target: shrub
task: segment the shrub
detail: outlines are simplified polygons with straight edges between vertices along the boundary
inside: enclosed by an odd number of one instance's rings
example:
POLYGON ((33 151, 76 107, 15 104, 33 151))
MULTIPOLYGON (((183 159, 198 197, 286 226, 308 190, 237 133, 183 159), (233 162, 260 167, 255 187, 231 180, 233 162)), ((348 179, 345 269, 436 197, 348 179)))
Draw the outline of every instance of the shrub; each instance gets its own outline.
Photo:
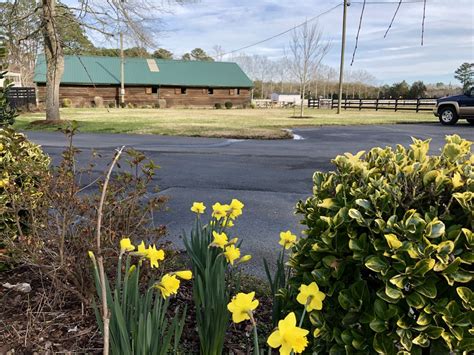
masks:
MULTIPOLYGON (((0 87, 0 127, 8 125, 14 125, 15 119, 18 115, 17 110, 13 107, 11 107, 9 103, 7 98, 9 90, 14 84, 7 81, 5 87, 0 87)), ((0 66, 0 79, 4 79, 7 72, 6 71, 2 71, 0 66)))
POLYGON ((249 107, 252 109, 255 109, 256 108, 256 104, 253 102, 251 102, 249 107))
POLYGON ((9 128, 0 128, 0 250, 6 248, 8 254, 14 249, 13 244, 15 240, 29 233, 31 223, 32 213, 42 205, 44 197, 42 192, 43 180, 48 174, 50 159, 41 150, 39 146, 28 141, 23 134, 9 128))
POLYGON ((221 109, 222 108, 222 104, 220 103, 215 103, 214 105, 215 109, 221 109))
POLYGON ((233 103, 229 101, 226 101, 225 104, 224 103, 226 109, 231 109, 233 107, 233 103))
MULTIPOLYGON (((95 246, 92 236, 96 228, 97 208, 100 198, 99 191, 104 182, 103 175, 97 172, 97 165, 101 156, 95 152, 87 163, 79 164, 77 155, 81 152, 73 146, 73 137, 78 127, 74 122, 63 131, 69 138, 68 148, 62 153, 63 159, 54 167, 44 168, 46 156, 34 144, 30 154, 35 158, 28 158, 27 152, 22 152, 22 147, 11 151, 19 151, 18 160, 11 164, 13 153, 5 156, 0 153, 0 174, 3 172, 1 163, 8 169, 23 171, 25 178, 16 178, 13 186, 11 177, 7 197, 18 195, 16 204, 5 204, 4 190, 0 189, 0 227, 8 226, 15 233, 15 216, 21 217, 22 230, 20 236, 23 243, 11 244, 15 256, 21 253, 21 260, 1 256, 9 262, 23 261, 29 265, 34 265, 35 272, 41 272, 46 275, 55 287, 53 298, 60 300, 65 294, 70 295, 73 291, 75 298, 87 304, 92 290, 92 281, 88 273, 90 266, 84 255, 95 246), (34 177, 31 183, 33 193, 23 188, 30 177, 34 177), (21 170, 30 159, 35 159, 28 170, 21 170)), ((166 198, 158 195, 154 177, 157 166, 142 153, 130 148, 121 156, 120 165, 110 179, 104 203, 103 218, 103 244, 106 251, 113 254, 112 245, 116 245, 118 239, 125 235, 135 239, 152 240, 157 243, 166 231, 163 225, 155 224, 156 213, 165 207, 166 198)), ((20 134, 16 145, 23 147, 27 143, 22 143, 25 139, 20 134)), ((0 241, 5 240, 4 232, 0 229, 0 241)))
POLYGON ((472 168, 474 158, 470 151, 471 143, 454 134, 445 138, 447 142, 439 156, 428 156, 429 142, 414 139, 410 148, 374 148, 367 153, 347 154, 335 158, 336 171, 327 173, 316 172, 313 177, 314 185, 314 196, 298 203, 297 211, 304 215, 307 237, 296 244, 289 262, 293 270, 286 301, 289 309, 299 310, 298 303, 293 299, 300 284, 316 281, 326 295, 323 311, 312 311, 307 325, 314 333, 316 338, 311 338, 313 350, 319 353, 350 353, 421 354, 423 348, 435 355, 474 350, 471 325, 474 321, 474 297, 472 291, 472 268, 474 241, 473 225, 474 175, 472 168))
POLYGON ((109 102, 108 105, 109 108, 115 108, 116 106, 115 102, 109 102))
POLYGON ((72 102, 71 99, 67 98, 64 98, 61 102, 61 107, 66 108, 68 108, 72 106, 72 102))

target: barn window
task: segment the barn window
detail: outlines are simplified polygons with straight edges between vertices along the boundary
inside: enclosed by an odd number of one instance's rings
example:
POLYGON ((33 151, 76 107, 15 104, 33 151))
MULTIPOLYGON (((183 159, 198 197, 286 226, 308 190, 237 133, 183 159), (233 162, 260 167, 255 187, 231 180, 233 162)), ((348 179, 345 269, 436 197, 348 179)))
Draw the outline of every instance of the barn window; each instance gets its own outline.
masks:
POLYGON ((241 89, 240 88, 236 89, 237 91, 237 95, 240 95, 241 93, 241 89))
POLYGON ((181 92, 180 88, 175 88, 174 92, 175 90, 175 95, 179 95, 181 92))
POLYGON ((208 88, 208 95, 213 95, 214 93, 214 89, 212 88, 208 88))
POLYGON ((181 89, 181 93, 182 95, 186 95, 187 91, 187 89, 183 87, 181 89))
POLYGON ((147 87, 146 89, 145 87, 145 90, 146 94, 151 94, 152 92, 152 88, 147 87))
POLYGON ((229 91, 229 95, 234 95, 235 94, 235 90, 234 89, 230 89, 229 91))
POLYGON ((158 87, 152 87, 152 94, 157 94, 158 92, 158 87))

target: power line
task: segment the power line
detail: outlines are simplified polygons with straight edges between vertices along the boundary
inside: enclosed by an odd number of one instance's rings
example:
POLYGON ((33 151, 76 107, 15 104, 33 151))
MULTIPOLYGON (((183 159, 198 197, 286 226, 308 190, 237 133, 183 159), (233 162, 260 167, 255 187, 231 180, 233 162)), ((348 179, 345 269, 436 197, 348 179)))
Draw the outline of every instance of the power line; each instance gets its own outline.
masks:
POLYGON ((358 45, 359 37, 361 29, 364 12, 366 4, 366 1, 364 0, 361 12, 358 29, 356 37, 355 45, 351 62, 351 66, 353 65, 357 49, 358 45))
POLYGON ((221 55, 223 56, 237 52, 266 42, 281 36, 290 32, 304 25, 309 22, 311 22, 328 13, 332 11, 341 6, 343 4, 339 4, 335 6, 309 19, 291 28, 272 36, 267 38, 243 47, 227 52, 221 55))
POLYGON ((397 14, 399 10, 403 0, 399 0, 398 5, 393 16, 391 21, 384 35, 384 37, 385 39, 390 29, 391 28, 397 14))

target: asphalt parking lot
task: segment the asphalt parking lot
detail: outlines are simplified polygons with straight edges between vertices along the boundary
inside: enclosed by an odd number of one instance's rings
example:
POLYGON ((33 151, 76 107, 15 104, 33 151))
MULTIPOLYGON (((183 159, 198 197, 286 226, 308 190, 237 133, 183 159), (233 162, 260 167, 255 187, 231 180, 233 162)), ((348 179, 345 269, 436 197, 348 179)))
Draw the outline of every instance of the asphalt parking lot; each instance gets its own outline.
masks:
MULTIPOLYGON (((209 208, 215 201, 226 202, 235 197, 245 204, 244 214, 239 220, 232 232, 243 239, 243 253, 252 254, 254 258, 248 266, 251 272, 261 275, 263 271, 262 258, 274 260, 278 246, 279 232, 289 229, 300 234, 303 229, 299 222, 299 216, 294 214, 294 207, 297 201, 311 195, 313 173, 318 170, 327 171, 331 169, 331 159, 344 152, 355 152, 377 146, 394 146, 398 144, 409 145, 412 136, 424 139, 432 138, 431 153, 439 151, 447 134, 458 134, 474 142, 474 127, 467 125, 448 127, 434 124, 410 124, 367 126, 330 126, 293 130, 302 140, 276 140, 266 141, 156 136, 146 135, 78 134, 74 141, 75 146, 81 149, 79 164, 86 164, 91 150, 95 149, 102 153, 103 157, 96 169, 97 175, 105 169, 115 148, 124 145, 143 151, 161 167, 157 174, 156 183, 161 188, 161 193, 169 196, 168 210, 157 215, 157 223, 168 225, 169 237, 177 247, 183 246, 180 237, 183 230, 189 230, 194 217, 189 209, 193 201, 203 201, 209 208)), ((57 162, 67 141, 61 133, 43 132, 25 132, 30 139, 42 145, 45 151, 57 162)))

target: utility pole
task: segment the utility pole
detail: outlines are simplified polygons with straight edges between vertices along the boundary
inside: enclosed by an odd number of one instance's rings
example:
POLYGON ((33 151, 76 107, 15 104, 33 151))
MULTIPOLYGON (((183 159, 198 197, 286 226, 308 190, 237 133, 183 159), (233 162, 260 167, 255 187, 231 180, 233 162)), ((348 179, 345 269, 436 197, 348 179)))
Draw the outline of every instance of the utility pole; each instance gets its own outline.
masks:
POLYGON ((124 75, 125 77, 124 68, 124 58, 123 39, 123 33, 121 30, 120 35, 120 48, 121 68, 121 79, 120 98, 120 104, 123 106, 125 103, 125 94, 124 79, 125 81, 124 75))
POLYGON ((349 0, 344 0, 343 11, 342 37, 341 50, 340 67, 339 84, 338 103, 337 114, 340 114, 341 110, 342 96, 343 78, 344 64, 345 40, 346 36, 346 23, 347 7, 351 5, 349 0))
MULTIPOLYGON (((120 104, 122 107, 125 103, 125 80, 124 59, 123 38, 123 29, 121 25, 120 26, 120 51, 121 71, 121 78, 120 99, 120 104)), ((125 2, 125 0, 121 0, 121 4, 125 2)), ((120 23, 120 16, 118 19, 120 23)))

